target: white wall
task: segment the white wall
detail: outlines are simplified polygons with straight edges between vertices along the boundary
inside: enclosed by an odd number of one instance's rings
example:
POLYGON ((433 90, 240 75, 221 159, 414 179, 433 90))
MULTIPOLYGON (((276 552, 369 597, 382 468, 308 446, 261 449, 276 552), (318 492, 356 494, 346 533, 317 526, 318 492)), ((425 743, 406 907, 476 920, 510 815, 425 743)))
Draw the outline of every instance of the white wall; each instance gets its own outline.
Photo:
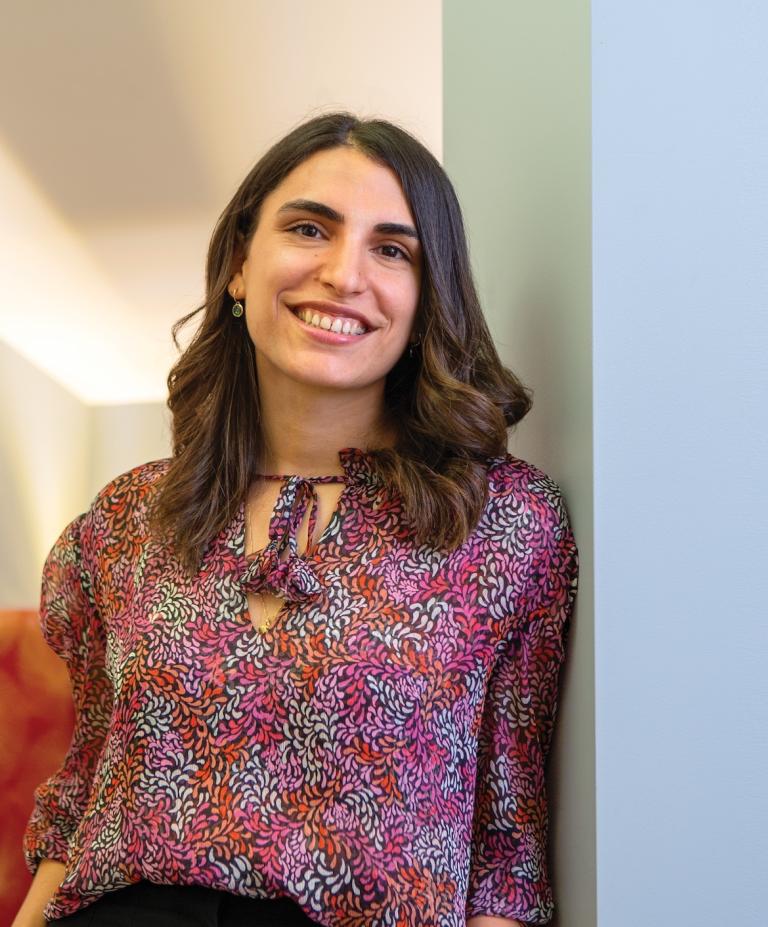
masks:
POLYGON ((69 521, 87 508, 98 490, 118 474, 138 464, 170 454, 169 421, 165 405, 154 403, 123 406, 88 406, 0 340, 0 608, 35 608, 38 604, 42 564, 51 546, 69 521))
POLYGON ((90 447, 89 500, 107 483, 119 474, 132 467, 150 461, 171 455, 170 414, 163 403, 145 403, 139 404, 116 406, 95 406, 91 408, 92 426, 92 438, 90 447))
POLYGON ((498 0, 444 0, 444 162, 463 206, 482 303, 502 358, 534 391, 534 408, 511 436, 510 450, 547 471, 563 488, 580 553, 580 586, 569 645, 549 773, 551 871, 556 908, 555 921, 568 927, 591 927, 595 922, 594 662, 592 563, 592 460, 589 7, 587 2, 522 4, 498 0))
POLYGON ((89 471, 90 417, 88 408, 78 399, 0 340, 0 545, 0 608, 37 607, 39 594, 40 572, 46 552, 66 524, 81 511, 88 491, 89 471))
POLYGON ((720 923, 757 927, 768 924, 768 674, 768 487, 768 57, 768 5, 740 0, 627 3, 599 0, 593 2, 594 310, 598 910, 600 927, 641 927, 658 922, 684 927, 720 923))

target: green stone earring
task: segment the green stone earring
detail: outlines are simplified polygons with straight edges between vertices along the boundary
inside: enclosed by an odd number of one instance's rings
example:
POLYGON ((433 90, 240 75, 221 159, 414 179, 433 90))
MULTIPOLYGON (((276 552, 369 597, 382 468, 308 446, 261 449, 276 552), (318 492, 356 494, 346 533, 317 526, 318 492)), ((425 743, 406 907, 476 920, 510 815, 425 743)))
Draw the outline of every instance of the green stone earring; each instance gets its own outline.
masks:
POLYGON ((243 305, 238 298, 233 296, 235 300, 231 310, 233 315, 238 318, 242 316, 244 312, 244 308, 243 305))

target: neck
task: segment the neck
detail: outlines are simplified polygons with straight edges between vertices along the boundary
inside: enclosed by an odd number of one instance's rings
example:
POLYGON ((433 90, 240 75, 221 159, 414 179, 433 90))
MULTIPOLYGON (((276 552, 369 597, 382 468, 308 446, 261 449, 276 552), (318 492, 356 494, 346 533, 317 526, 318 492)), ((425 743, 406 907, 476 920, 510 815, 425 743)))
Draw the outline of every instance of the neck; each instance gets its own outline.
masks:
POLYGON ((291 380, 260 377, 259 387, 261 427, 264 440, 264 455, 260 471, 267 473, 312 476, 344 474, 337 454, 343 447, 358 447, 365 450, 394 445, 396 438, 395 428, 387 421, 384 403, 383 384, 360 390, 318 388, 291 380))

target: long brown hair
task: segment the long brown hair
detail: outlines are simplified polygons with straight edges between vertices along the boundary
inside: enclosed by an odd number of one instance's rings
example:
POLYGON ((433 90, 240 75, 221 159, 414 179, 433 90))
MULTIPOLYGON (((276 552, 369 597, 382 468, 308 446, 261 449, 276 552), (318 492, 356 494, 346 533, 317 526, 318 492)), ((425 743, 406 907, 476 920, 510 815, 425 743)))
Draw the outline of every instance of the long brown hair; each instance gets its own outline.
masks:
POLYGON ((487 495, 486 459, 506 453, 507 429, 522 419, 532 406, 532 392, 501 362, 484 319, 472 277, 462 216, 453 186, 436 158, 411 134, 386 120, 361 120, 348 113, 332 113, 306 121, 270 148, 250 171, 217 222, 208 250, 205 302, 172 326, 175 345, 180 328, 202 311, 202 323, 168 375, 168 406, 172 414, 173 457, 155 498, 151 516, 154 529, 168 537, 184 566, 196 571, 208 542, 228 524, 260 469, 263 449, 255 352, 241 318, 234 318, 228 287, 235 265, 244 257, 259 220, 261 202, 296 167, 317 151, 351 145, 397 174, 415 220, 423 252, 422 282, 414 329, 420 336, 420 345, 412 358, 407 350, 386 377, 385 406, 400 430, 395 447, 370 450, 376 473, 388 490, 397 494, 417 540, 437 548, 453 549, 465 540, 479 520, 487 495))

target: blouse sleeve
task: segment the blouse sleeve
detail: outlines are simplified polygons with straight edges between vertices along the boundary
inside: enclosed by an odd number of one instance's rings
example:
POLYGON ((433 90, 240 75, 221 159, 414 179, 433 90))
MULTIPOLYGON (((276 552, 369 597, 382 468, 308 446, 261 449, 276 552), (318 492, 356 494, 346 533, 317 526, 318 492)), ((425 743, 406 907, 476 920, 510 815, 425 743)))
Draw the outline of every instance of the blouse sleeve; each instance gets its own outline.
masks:
POLYGON ((105 670, 105 635, 96 609, 90 575, 83 562, 81 543, 87 513, 76 517, 64 530, 47 556, 43 569, 40 605, 40 624, 44 638, 55 653, 66 661, 71 683, 75 710, 75 723, 71 744, 60 768, 35 790, 33 811, 23 837, 23 850, 27 866, 33 874, 44 857, 66 863, 71 839, 85 811, 96 766, 107 732, 112 702, 111 688, 105 670))
POLYGON ((528 925, 548 924, 555 908, 547 868, 548 813, 545 786, 545 764, 550 746, 557 707, 559 678, 577 588, 578 553, 559 490, 548 504, 520 606, 521 620, 514 622, 501 643, 489 680, 478 739, 478 762, 466 917, 483 915, 517 919, 528 925))

